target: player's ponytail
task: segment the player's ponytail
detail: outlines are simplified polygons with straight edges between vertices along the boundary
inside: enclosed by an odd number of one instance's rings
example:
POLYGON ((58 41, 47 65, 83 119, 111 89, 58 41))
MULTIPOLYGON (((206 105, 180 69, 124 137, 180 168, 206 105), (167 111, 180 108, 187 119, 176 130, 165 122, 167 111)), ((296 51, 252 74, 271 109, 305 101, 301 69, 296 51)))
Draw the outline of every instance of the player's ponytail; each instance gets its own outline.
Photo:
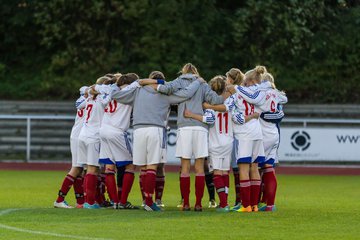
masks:
POLYGON ((244 75, 241 71, 240 69, 236 68, 231 68, 226 74, 226 76, 232 80, 232 83, 230 84, 237 85, 241 85, 241 84, 243 81, 245 76, 244 75))
POLYGON ((209 81, 209 84, 212 90, 216 92, 219 96, 220 95, 225 91, 226 83, 226 78, 224 76, 218 75, 217 75, 209 81))
POLYGON ((273 89, 276 89, 276 86, 274 82, 274 77, 269 73, 267 72, 263 74, 262 77, 262 81, 268 81, 270 82, 273 89))
POLYGON ((256 66, 255 68, 246 72, 245 75, 246 81, 250 81, 253 80, 257 83, 259 83, 261 80, 262 74, 266 73, 267 71, 266 67, 264 66, 256 66))
POLYGON ((191 63, 188 63, 183 66, 181 71, 179 72, 182 74, 191 74, 198 75, 199 77, 199 73, 196 67, 191 63))

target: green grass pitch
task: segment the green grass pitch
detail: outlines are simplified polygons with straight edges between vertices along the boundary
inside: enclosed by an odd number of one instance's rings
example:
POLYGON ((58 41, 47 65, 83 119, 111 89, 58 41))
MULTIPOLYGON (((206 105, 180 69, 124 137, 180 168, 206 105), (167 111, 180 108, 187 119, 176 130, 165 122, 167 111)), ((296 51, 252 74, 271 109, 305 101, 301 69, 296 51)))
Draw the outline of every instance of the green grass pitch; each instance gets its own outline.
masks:
MULTIPOLYGON (((0 171, 0 239, 174 239, 313 239, 360 239, 360 198, 359 177, 353 176, 278 176, 279 185, 278 189, 277 202, 278 211, 274 212, 244 213, 219 213, 212 209, 204 208, 204 212, 181 212, 176 207, 179 200, 178 174, 168 172, 163 200, 167 206, 164 212, 153 212, 105 209, 94 210, 80 209, 53 209, 52 205, 65 172, 53 171, 0 171)), ((137 177, 130 198, 131 203, 141 204, 137 177)), ((72 189, 67 198, 69 203, 74 204, 74 195, 72 189)), ((233 188, 230 188, 230 203, 233 203, 233 188)), ((203 205, 207 206, 207 195, 206 190, 203 205)), ((194 203, 194 190, 192 189, 191 196, 194 203)))

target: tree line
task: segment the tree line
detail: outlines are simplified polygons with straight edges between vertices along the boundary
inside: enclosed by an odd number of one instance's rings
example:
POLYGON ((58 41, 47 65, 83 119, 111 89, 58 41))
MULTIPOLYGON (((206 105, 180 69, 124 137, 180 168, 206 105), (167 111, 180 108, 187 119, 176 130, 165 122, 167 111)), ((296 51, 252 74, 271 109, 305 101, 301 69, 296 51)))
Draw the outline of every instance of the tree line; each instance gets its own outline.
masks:
POLYGON ((168 80, 175 79, 182 64, 190 61, 197 66, 202 76, 208 80, 215 75, 223 74, 232 67, 239 67, 243 72, 259 64, 264 65, 273 73, 278 88, 286 91, 291 103, 360 103, 360 75, 358 71, 360 64, 360 0, 285 0, 281 1, 263 0, 245 0, 241 1, 227 0, 86 0, 51 0, 47 1, 33 0, 3 0, 0 9, 0 77, 1 81, 0 99, 74 99, 78 94, 77 89, 81 86, 90 84, 103 74, 111 72, 135 72, 142 77, 147 77, 150 71, 157 70, 164 72, 168 80))

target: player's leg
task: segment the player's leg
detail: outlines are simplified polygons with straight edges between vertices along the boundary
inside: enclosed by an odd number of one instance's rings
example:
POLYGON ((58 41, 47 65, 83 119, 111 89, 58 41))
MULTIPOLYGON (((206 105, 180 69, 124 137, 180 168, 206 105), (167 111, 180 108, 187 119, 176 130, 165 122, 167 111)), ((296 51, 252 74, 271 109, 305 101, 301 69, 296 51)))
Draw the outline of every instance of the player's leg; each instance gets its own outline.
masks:
POLYGON ((164 163, 160 163, 157 168, 156 179, 155 195, 156 203, 159 207, 164 207, 164 204, 162 203, 162 199, 165 183, 165 172, 164 163))
POLYGON ((192 156, 192 130, 180 128, 178 130, 178 136, 176 146, 176 157, 177 157, 181 158, 180 189, 183 200, 182 210, 185 211, 189 211, 190 209, 190 204, 189 200, 190 192, 190 170, 191 162, 190 160, 192 156))
POLYGON ((82 208, 85 201, 84 198, 84 177, 83 173, 84 171, 82 167, 75 167, 76 169, 73 175, 78 174, 76 178, 73 186, 76 200, 76 208, 82 208))
POLYGON ((194 210, 197 211, 202 211, 202 198, 204 193, 205 183, 204 164, 204 158, 199 158, 195 159, 195 192, 196 200, 194 210))
POLYGON ((114 204, 114 208, 117 208, 117 206, 119 202, 119 200, 117 192, 117 186, 115 177, 116 171, 115 165, 114 163, 112 164, 106 164, 105 167, 105 183, 107 190, 109 196, 112 203, 114 204))
POLYGON ((264 193, 266 197, 266 199, 262 199, 266 204, 266 208, 261 210, 269 211, 273 211, 275 206, 275 199, 277 187, 277 181, 275 173, 275 170, 272 164, 265 164, 263 170, 264 193))
POLYGON ((97 203, 96 202, 96 196, 98 184, 99 167, 100 167, 98 162, 99 160, 100 145, 100 141, 95 141, 97 142, 86 142, 87 148, 86 147, 87 167, 87 172, 85 178, 87 179, 85 180, 86 184, 85 187, 86 201, 84 205, 84 208, 88 208, 93 209, 99 208, 99 204, 97 203))
POLYGON ((117 166, 116 177, 117 175, 117 182, 118 194, 118 198, 121 199, 123 183, 123 179, 125 171, 126 166, 117 166))
POLYGON ((193 130, 192 137, 192 151, 194 155, 195 159, 195 194, 196 196, 195 211, 202 211, 202 205, 201 203, 204 191, 205 185, 204 161, 205 157, 208 157, 208 132, 206 129, 202 130, 195 129, 197 130, 193 130))
POLYGON ((98 176, 99 170, 98 166, 90 165, 88 165, 87 168, 87 173, 85 177, 86 179, 85 193, 86 195, 86 203, 84 204, 84 208, 99 208, 99 206, 96 202, 96 194, 98 182, 98 176))
MULTIPOLYGON (((219 199, 219 206, 220 208, 224 208, 228 206, 227 201, 227 197, 225 184, 223 180, 222 173, 223 171, 218 169, 214 169, 214 183, 219 199)), ((218 160, 213 159, 216 161, 218 160)))
POLYGON ((126 167, 123 179, 123 186, 122 193, 120 201, 119 209, 139 209, 139 208, 133 205, 128 201, 128 197, 133 185, 134 179, 134 174, 136 167, 132 163, 127 165, 126 166, 126 167))
POLYGON ((248 163, 239 163, 238 166, 239 170, 240 185, 241 203, 242 207, 237 211, 242 212, 250 212, 252 211, 250 203, 251 192, 250 187, 251 186, 250 179, 249 170, 250 172, 250 164, 248 163))
POLYGON ((210 169, 209 164, 208 158, 205 158, 204 164, 205 178, 206 185, 209 197, 209 208, 216 208, 217 206, 215 199, 215 188, 213 180, 214 175, 212 169, 210 169))
POLYGON ((262 140, 255 140, 257 141, 253 141, 253 152, 252 159, 255 159, 254 160, 251 165, 250 169, 251 193, 251 198, 250 202, 253 211, 258 211, 258 207, 260 192, 261 179, 258 166, 259 163, 263 163, 265 158, 264 155, 264 149, 262 140))
POLYGON ((76 180, 77 176, 81 173, 81 170, 80 169, 76 167, 72 167, 68 173, 65 177, 63 181, 60 189, 58 193, 58 196, 55 202, 54 203, 54 207, 57 208, 71 208, 73 207, 69 206, 65 200, 65 198, 68 192, 73 185, 76 180))
POLYGON ((181 194, 183 198, 183 204, 182 209, 183 211, 187 211, 190 210, 190 204, 189 200, 190 194, 190 171, 191 163, 190 159, 185 158, 181 158, 181 165, 180 184, 180 188, 181 194))
POLYGON ((231 166, 233 173, 234 180, 235 198, 235 203, 233 208, 231 209, 234 210, 238 210, 241 206, 240 186, 240 182, 239 169, 237 164, 238 154, 238 140, 234 138, 232 151, 231 156, 231 166))

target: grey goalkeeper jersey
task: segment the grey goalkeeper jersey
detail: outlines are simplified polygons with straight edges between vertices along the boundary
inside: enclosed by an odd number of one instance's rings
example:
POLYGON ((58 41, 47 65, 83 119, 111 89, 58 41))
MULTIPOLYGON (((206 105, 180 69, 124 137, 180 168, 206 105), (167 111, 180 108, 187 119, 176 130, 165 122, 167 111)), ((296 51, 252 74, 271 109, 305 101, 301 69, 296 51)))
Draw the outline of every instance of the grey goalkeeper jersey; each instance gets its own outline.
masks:
MULTIPOLYGON (((203 115, 203 110, 202 103, 207 102, 214 105, 218 104, 222 104, 224 101, 223 97, 218 95, 212 90, 208 84, 201 84, 201 85, 194 95, 189 99, 179 104, 178 109, 178 115, 177 124, 179 128, 189 126, 200 126, 208 129, 208 125, 195 119, 189 118, 184 118, 184 110, 187 109, 196 114, 203 115)), ((163 85, 159 85, 157 91, 166 95, 173 94, 179 96, 183 95, 182 89, 186 88, 198 78, 196 75, 190 74, 183 74, 176 79, 163 85)))
POLYGON ((180 90, 178 96, 172 95, 168 96, 159 93, 149 86, 140 87, 127 90, 112 89, 111 97, 117 101, 124 104, 128 104, 133 106, 133 125, 134 129, 154 126, 161 127, 165 128, 167 124, 168 114, 168 110, 171 104, 177 104, 191 98, 202 84, 198 81, 195 81, 186 88, 180 90))

